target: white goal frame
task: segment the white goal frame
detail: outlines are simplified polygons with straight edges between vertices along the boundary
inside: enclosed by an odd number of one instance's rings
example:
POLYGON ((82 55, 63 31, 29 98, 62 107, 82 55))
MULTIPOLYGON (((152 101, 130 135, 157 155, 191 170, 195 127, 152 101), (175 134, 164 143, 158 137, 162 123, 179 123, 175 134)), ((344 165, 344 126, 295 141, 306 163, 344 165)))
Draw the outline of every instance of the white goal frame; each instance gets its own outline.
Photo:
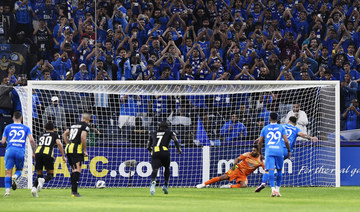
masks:
MULTIPOLYGON (((98 85, 130 85, 128 86, 137 85, 230 85, 254 85, 259 86, 262 90, 271 91, 281 90, 281 86, 291 85, 293 89, 317 86, 331 86, 335 87, 335 128, 335 179, 335 187, 340 187, 340 81, 200 81, 195 80, 191 81, 28 81, 28 85, 17 89, 26 93, 26 102, 21 101, 24 115, 24 124, 32 128, 32 99, 31 97, 33 88, 45 89, 49 85, 55 91, 54 86, 61 86, 63 91, 71 90, 67 88, 74 86, 83 85, 87 86, 98 85)), ((207 160, 206 154, 204 154, 203 161, 203 181, 209 178, 208 168, 209 164, 207 160)), ((28 171, 24 173, 27 178, 27 187, 32 188, 33 173, 33 169, 28 169, 28 171)), ((31 154, 28 154, 26 159, 28 166, 32 167, 33 159, 31 154)), ((244 93, 255 92, 256 90, 249 91, 248 89, 243 91, 237 91, 237 93, 244 93)), ((101 90, 100 93, 114 93, 114 91, 108 91, 101 90)), ((203 153, 208 152, 207 148, 203 149, 203 153)), ((86 92, 86 90, 80 90, 77 92, 86 92)), ((162 94, 167 95, 166 91, 161 93, 162 94)), ((29 143, 28 141, 27 149, 29 149, 29 143)), ((96 91, 92 91, 92 93, 96 93, 96 91)))

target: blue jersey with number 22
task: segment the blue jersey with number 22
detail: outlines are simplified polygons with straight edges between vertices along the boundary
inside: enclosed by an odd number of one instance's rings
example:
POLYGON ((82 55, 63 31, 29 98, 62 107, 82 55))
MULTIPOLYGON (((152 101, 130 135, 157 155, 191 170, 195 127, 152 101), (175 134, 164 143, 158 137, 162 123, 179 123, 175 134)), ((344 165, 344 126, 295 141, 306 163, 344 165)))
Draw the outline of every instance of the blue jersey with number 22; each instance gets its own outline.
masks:
POLYGON ((25 144, 27 136, 31 134, 30 128, 22 124, 11 124, 6 126, 2 136, 7 138, 7 149, 14 147, 20 148, 24 150, 25 150, 25 144))
POLYGON ((263 128, 261 132, 260 136, 264 137, 265 141, 265 155, 268 156, 283 156, 283 144, 284 142, 282 138, 286 133, 284 128, 282 125, 275 123, 271 123, 263 128))

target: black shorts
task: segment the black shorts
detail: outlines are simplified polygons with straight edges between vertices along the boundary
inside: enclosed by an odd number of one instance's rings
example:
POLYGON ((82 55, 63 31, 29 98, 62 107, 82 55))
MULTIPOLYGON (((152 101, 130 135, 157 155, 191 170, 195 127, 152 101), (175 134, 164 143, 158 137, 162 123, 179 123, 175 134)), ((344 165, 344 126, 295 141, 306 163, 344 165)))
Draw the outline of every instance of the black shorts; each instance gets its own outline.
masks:
POLYGON ((167 151, 161 151, 153 153, 152 160, 152 167, 153 169, 157 169, 161 167, 161 166, 168 167, 170 166, 170 153, 167 151))
POLYGON ((71 154, 67 154, 68 161, 70 166, 73 168, 75 167, 76 169, 76 163, 80 162, 80 167, 84 161, 84 155, 82 154, 77 154, 69 153, 71 154))
POLYGON ((46 154, 39 153, 35 155, 35 170, 43 170, 44 165, 45 167, 45 169, 48 170, 54 170, 54 158, 47 154, 46 154))

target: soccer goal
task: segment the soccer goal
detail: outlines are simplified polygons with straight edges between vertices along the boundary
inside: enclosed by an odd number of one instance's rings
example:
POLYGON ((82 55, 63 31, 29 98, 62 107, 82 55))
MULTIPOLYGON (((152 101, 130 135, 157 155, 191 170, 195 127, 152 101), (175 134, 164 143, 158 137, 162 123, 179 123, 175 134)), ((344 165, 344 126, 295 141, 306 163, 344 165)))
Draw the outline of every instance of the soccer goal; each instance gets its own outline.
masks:
MULTIPOLYGON (((233 159, 243 153, 250 151, 263 126, 269 123, 269 113, 274 111, 279 114, 281 123, 285 123, 295 105, 300 111, 294 113, 300 118, 298 123, 305 133, 319 138, 318 142, 299 139, 296 143, 294 154, 284 162, 283 186, 340 186, 339 93, 339 83, 330 81, 178 81, 29 81, 27 87, 17 87, 22 102, 25 124, 31 126, 35 139, 43 132, 44 122, 53 121, 61 135, 65 128, 79 121, 82 111, 92 112, 91 128, 87 142, 89 156, 84 163, 80 181, 80 187, 94 187, 97 180, 105 181, 107 187, 143 187, 149 185, 151 172, 151 157, 146 147, 150 133, 156 130, 159 122, 166 119, 171 130, 175 132, 182 146, 183 154, 178 156, 174 148, 170 148, 171 156, 171 174, 169 186, 184 187, 191 187, 224 173, 232 166, 233 159), (229 120, 242 123, 229 128, 229 120), (58 98, 58 107, 52 101, 58 98), (59 107, 63 108, 64 114, 61 113, 59 107)), ((69 166, 62 162, 59 151, 55 148, 54 152, 55 162, 55 177, 45 186, 57 188, 70 187, 70 179, 69 166)), ((31 154, 27 154, 25 170, 21 182, 22 187, 31 187, 34 169, 31 154)), ((263 170, 259 169, 248 177, 248 186, 257 186, 261 181, 263 170)), ((160 170, 158 180, 162 182, 163 170, 160 170)))

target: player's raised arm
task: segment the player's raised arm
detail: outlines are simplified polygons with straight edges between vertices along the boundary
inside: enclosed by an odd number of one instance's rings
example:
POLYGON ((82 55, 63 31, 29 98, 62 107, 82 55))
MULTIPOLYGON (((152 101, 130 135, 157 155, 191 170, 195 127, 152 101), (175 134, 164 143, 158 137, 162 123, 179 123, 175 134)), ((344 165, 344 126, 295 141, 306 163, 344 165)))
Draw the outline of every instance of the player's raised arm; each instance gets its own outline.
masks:
POLYGON ((299 136, 309 140, 312 140, 316 142, 318 141, 318 138, 314 136, 315 137, 311 137, 311 136, 306 134, 302 132, 299 132, 298 135, 299 136))
POLYGON ((70 131, 68 128, 62 135, 63 141, 64 139, 65 144, 68 144, 69 142, 68 136, 69 136, 70 131))

